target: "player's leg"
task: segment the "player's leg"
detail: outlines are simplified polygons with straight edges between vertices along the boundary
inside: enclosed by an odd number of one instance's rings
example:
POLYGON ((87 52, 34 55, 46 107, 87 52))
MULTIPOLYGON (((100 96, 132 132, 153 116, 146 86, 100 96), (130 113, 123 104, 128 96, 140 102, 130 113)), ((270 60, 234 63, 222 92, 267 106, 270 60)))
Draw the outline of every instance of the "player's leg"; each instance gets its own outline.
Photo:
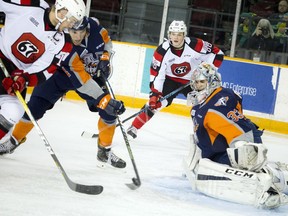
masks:
MULTIPOLYGON (((131 125, 127 130, 127 134, 128 134, 134 138, 138 137, 137 136, 137 131, 143 127, 156 113, 165 107, 169 106, 177 95, 173 95, 170 97, 166 99, 168 100, 163 100, 161 103, 161 107, 156 109, 151 109, 149 108, 144 111, 137 116, 136 116, 131 125)), ((180 87, 183 84, 179 83, 178 83, 170 79, 166 78, 163 85, 163 90, 162 92, 163 96, 167 96, 166 95, 180 87)), ((147 105, 148 107, 148 103, 141 108, 144 109, 147 105)))
POLYGON ((1 106, 0 113, 0 137, 1 141, 0 148, 0 154, 4 154, 9 153, 15 149, 15 145, 9 143, 9 145, 5 145, 5 143, 9 140, 11 131, 13 127, 19 120, 23 116, 24 112, 24 110, 21 104, 17 98, 18 97, 7 95, 1 95, 0 98, 0 108, 1 106))
POLYGON ((213 162, 208 159, 200 159, 199 163, 195 171, 196 175, 195 181, 193 184, 196 190, 207 195, 215 198, 237 203, 251 205, 262 208, 276 208, 282 205, 288 205, 288 197, 276 188, 272 181, 272 175, 265 173, 257 173, 239 169, 233 168, 229 166, 213 162))
POLYGON ((102 162, 107 163, 117 168, 125 168, 126 166, 126 162, 122 159, 117 156, 111 149, 111 147, 113 139, 116 126, 116 117, 114 116, 109 115, 104 111, 99 109, 99 113, 100 117, 98 121, 98 128, 99 132, 98 143, 98 148, 97 159, 102 162))
MULTIPOLYGON (((53 108, 55 103, 59 100, 70 87, 64 84, 62 86, 61 84, 63 81, 57 76, 53 75, 52 77, 40 85, 35 87, 33 91, 29 101, 27 105, 33 116, 37 120, 41 119, 47 111, 53 108), (60 79, 61 83, 58 83, 60 79)), ((33 129, 34 125, 30 120, 27 114, 25 113, 21 120, 16 124, 11 136, 8 140, 0 145, 0 148, 7 148, 6 152, 1 153, 12 153, 18 146, 26 141, 26 137, 29 132, 33 129)), ((22 114, 23 116, 24 110, 22 114)))

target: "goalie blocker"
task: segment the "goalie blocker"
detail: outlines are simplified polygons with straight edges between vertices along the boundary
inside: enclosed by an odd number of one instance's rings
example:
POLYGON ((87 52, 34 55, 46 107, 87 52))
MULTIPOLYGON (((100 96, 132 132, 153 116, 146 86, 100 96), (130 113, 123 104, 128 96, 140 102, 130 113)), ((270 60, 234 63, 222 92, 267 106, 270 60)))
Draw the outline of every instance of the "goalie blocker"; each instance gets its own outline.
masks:
POLYGON ((260 172, 254 172, 232 167, 227 165, 216 163, 208 159, 201 158, 201 150, 195 144, 191 142, 189 154, 183 161, 183 165, 185 173, 191 185, 193 190, 198 191, 209 196, 219 199, 242 204, 252 205, 256 207, 272 209, 284 205, 288 204, 288 185, 287 187, 288 176, 287 165, 273 162, 269 163, 262 168, 260 172))

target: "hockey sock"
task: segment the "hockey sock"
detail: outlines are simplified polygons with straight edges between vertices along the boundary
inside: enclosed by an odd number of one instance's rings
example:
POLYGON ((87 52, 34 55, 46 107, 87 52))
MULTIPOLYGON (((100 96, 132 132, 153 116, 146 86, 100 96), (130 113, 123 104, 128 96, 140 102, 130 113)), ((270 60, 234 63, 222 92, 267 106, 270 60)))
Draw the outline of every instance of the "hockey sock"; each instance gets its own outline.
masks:
POLYGON ((105 122, 102 118, 99 118, 98 123, 99 136, 98 139, 98 144, 103 147, 107 147, 111 145, 115 130, 116 126, 115 121, 113 124, 109 124, 105 122))
POLYGON ((24 121, 21 119, 15 126, 14 130, 13 130, 12 134, 18 142, 19 142, 25 138, 28 133, 32 130, 34 126, 32 122, 28 121, 24 121))
POLYGON ((133 120, 132 125, 137 129, 139 129, 154 116, 154 112, 152 110, 148 109, 147 110, 147 111, 141 113, 133 120))

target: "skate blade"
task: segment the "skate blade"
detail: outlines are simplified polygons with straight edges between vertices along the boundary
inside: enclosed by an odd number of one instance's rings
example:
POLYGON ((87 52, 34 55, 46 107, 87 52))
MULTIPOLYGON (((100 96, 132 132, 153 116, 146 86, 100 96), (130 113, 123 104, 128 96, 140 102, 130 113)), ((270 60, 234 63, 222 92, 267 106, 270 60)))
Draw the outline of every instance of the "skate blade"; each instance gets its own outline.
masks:
POLYGON ((96 165, 98 167, 101 169, 106 170, 111 170, 123 173, 127 173, 126 167, 124 168, 119 168, 115 167, 108 163, 102 162, 97 160, 96 165))

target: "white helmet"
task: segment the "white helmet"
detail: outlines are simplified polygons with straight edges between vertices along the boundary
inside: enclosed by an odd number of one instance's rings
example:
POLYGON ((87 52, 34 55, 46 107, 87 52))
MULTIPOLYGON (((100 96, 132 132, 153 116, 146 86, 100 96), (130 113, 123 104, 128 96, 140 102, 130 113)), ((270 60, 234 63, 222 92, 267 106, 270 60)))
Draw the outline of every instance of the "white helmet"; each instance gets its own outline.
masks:
POLYGON ((217 88, 221 86, 221 77, 220 73, 217 72, 217 68, 213 65, 205 62, 200 63, 197 67, 192 73, 190 84, 193 91, 188 94, 187 99, 187 103, 194 106, 198 104, 199 104, 203 103, 208 96, 217 88), (204 89, 200 90, 197 89, 196 82, 194 81, 199 81, 202 80, 207 80, 207 85, 204 89))
POLYGON ((83 0, 56 0, 55 4, 56 12, 55 10, 56 16, 56 18, 61 22, 62 22, 66 19, 68 19, 73 16, 75 18, 79 21, 82 21, 83 17, 85 16, 86 8, 85 4, 83 0), (58 17, 57 12, 64 8, 68 10, 66 17, 62 20, 58 17))
POLYGON ((185 21, 178 21, 174 20, 169 26, 168 31, 168 38, 171 31, 172 32, 183 32, 185 37, 187 34, 187 28, 185 23, 183 22, 185 21))

